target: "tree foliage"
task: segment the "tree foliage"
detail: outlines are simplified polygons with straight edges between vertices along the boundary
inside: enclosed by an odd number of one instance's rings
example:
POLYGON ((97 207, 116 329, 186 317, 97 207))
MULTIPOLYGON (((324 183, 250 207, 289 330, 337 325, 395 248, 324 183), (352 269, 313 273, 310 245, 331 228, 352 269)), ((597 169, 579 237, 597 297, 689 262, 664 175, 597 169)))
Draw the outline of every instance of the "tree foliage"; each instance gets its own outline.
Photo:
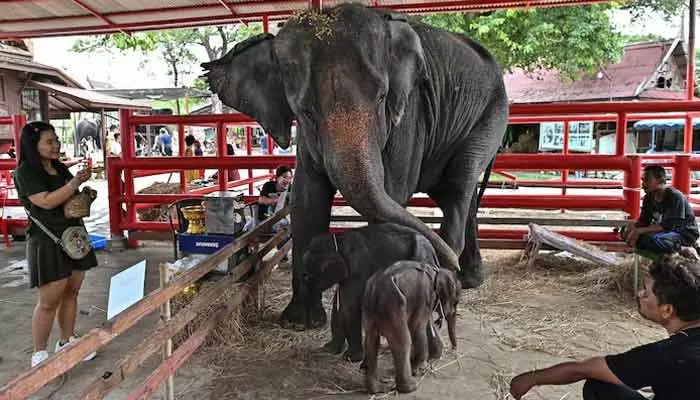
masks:
POLYGON ((123 52, 138 51, 147 54, 157 51, 168 66, 169 74, 173 77, 174 85, 179 86, 182 72, 187 72, 198 60, 193 48, 198 46, 204 49, 209 60, 217 59, 222 56, 237 42, 262 31, 261 24, 238 24, 224 26, 142 32, 129 35, 122 33, 95 36, 85 40, 78 40, 74 42, 72 50, 76 52, 90 52, 98 50, 115 50, 123 52))
POLYGON ((621 35, 615 31, 607 12, 612 7, 606 4, 585 6, 525 9, 527 10, 507 10, 481 14, 466 13, 456 14, 436 14, 425 17, 424 21, 429 24, 463 34, 481 43, 492 53, 505 69, 521 68, 530 71, 537 68, 554 68, 559 70, 566 76, 574 78, 582 73, 592 72, 618 59, 621 48, 621 35))
POLYGON ((627 10, 631 13, 633 20, 639 19, 646 14, 653 12, 663 17, 667 21, 676 16, 683 10, 687 11, 688 7, 688 3, 687 0, 631 0, 621 3, 621 8, 627 10))

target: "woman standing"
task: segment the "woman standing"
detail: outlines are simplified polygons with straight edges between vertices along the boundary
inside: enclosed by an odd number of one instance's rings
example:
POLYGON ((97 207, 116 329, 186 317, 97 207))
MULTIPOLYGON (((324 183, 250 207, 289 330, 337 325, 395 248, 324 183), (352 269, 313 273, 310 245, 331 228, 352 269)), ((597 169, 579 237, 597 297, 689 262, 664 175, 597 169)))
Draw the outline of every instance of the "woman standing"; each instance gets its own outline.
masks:
MULTIPOLYGON (((38 287, 38 301, 34 311, 32 322, 32 331, 34 350, 31 362, 32 367, 48 359, 47 343, 56 317, 60 328, 60 337, 55 348, 56 353, 75 340, 74 331, 76 316, 78 294, 82 284, 85 271, 97 265, 97 259, 93 251, 81 260, 73 260, 45 233, 35 223, 30 223, 27 245, 27 258, 30 275, 30 287, 38 287)), ((74 195, 81 184, 90 179, 91 173, 89 168, 83 169, 74 177, 65 165, 59 162, 60 143, 55 133, 54 127, 44 122, 30 122, 22 128, 19 163, 15 173, 15 182, 20 200, 29 213, 59 237, 65 229, 71 226, 83 226, 83 219, 69 219, 64 216, 62 205, 74 195)), ((86 360, 95 357, 93 352, 86 360)))

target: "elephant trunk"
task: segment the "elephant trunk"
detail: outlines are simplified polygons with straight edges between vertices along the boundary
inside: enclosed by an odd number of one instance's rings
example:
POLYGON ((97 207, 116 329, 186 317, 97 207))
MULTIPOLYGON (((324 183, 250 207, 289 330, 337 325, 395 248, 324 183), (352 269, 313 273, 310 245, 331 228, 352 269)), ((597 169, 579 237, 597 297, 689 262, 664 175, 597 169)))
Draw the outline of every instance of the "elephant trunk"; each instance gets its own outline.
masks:
POLYGON ((333 155, 333 159, 326 157, 326 168, 331 178, 350 206, 370 221, 378 221, 391 222, 412 228, 421 233, 429 240, 435 249, 442 267, 459 271, 459 261, 457 255, 438 234, 389 196, 384 188, 384 170, 380 151, 381 147, 376 134, 377 128, 370 128, 375 121, 371 113, 358 107, 350 107, 350 109, 337 108, 329 115, 320 132, 321 138, 326 155, 333 155))
POLYGON ((449 339, 451 343, 452 348, 454 351, 457 347, 456 333, 455 332, 456 326, 455 328, 456 322, 456 312, 453 312, 445 318, 447 322, 448 333, 449 339))

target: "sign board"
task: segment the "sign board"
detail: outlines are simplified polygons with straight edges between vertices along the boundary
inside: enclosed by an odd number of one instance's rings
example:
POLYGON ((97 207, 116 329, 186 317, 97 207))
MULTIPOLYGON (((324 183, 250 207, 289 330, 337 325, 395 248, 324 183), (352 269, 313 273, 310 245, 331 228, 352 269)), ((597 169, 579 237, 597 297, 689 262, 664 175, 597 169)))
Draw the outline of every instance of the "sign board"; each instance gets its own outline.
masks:
MULTIPOLYGON (((593 148, 593 122, 571 122, 569 126, 569 151, 584 152, 590 153, 593 148)), ((539 137, 539 151, 563 151, 563 136, 564 125, 560 122, 553 122, 551 123, 541 123, 539 137)))
POLYGON ((110 281, 107 312, 107 319, 109 320, 143 298, 144 294, 146 265, 146 259, 113 276, 110 281))

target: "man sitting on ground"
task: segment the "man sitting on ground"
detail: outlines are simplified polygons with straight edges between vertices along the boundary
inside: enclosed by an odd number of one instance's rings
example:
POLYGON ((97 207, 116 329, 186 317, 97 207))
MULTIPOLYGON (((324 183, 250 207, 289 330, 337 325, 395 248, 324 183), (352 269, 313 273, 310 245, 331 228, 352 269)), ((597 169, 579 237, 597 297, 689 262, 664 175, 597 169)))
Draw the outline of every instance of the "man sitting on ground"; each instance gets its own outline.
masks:
POLYGON ((275 175, 275 179, 267 182, 262 186, 258 200, 258 220, 261 221, 271 216, 275 211, 275 207, 282 192, 288 191, 293 178, 292 169, 285 165, 277 167, 275 175))
POLYGON ((520 400, 533 387, 543 385, 562 385, 584 380, 583 395, 584 400, 646 400, 637 390, 650 386, 654 392, 654 400, 700 399, 700 381, 697 377, 700 366, 700 264, 676 255, 664 256, 650 266, 649 274, 645 278, 644 287, 638 294, 639 311, 642 316, 666 329, 670 337, 660 341, 634 348, 625 353, 593 358, 579 362, 568 362, 544 369, 527 372, 517 376, 511 381, 510 392, 516 400, 520 400))
POLYGON ((682 249, 697 258, 697 254, 693 248, 700 234, 691 205, 682 193, 676 189, 666 185, 665 170, 662 166, 653 165, 645 167, 642 179, 642 185, 645 192, 639 221, 630 221, 623 232, 623 236, 628 245, 654 253, 665 254, 678 252, 682 249))

